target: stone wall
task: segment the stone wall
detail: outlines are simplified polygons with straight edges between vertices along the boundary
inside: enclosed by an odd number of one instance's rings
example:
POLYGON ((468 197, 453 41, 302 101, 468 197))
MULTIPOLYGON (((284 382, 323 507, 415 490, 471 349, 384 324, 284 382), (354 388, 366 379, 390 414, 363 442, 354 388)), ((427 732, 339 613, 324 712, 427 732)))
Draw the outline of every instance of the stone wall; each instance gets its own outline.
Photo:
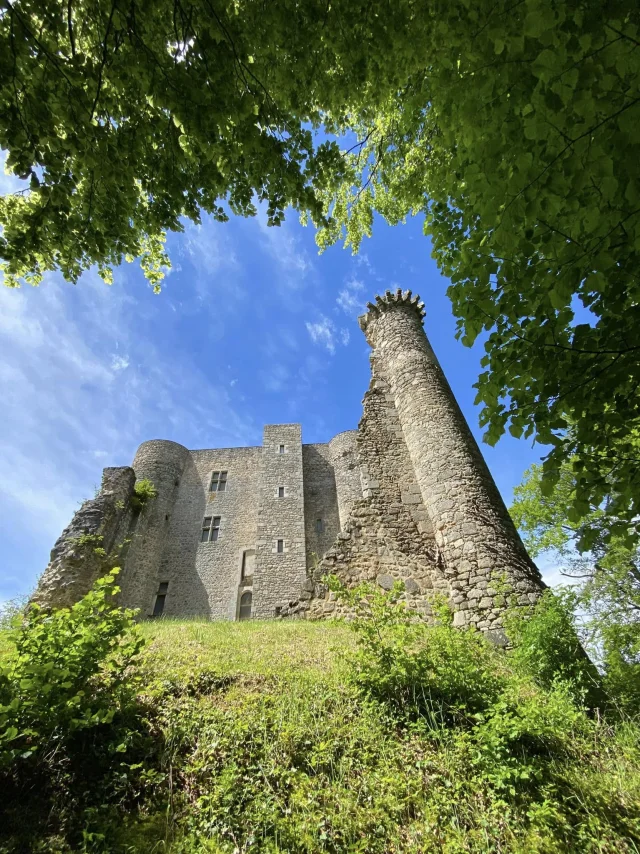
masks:
POLYGON ((52 550, 49 563, 40 580, 33 600, 46 607, 69 607, 85 595, 97 579, 109 568, 115 564, 113 557, 125 558, 125 539, 137 515, 132 505, 134 493, 135 473, 131 467, 104 468, 100 490, 96 497, 83 503, 57 541, 52 550), (96 548, 105 550, 106 556, 95 552, 96 548))
POLYGON ((276 607, 297 595, 306 578, 306 562, 302 449, 300 424, 285 424, 281 425, 267 425, 264 429, 261 465, 256 550, 256 567, 253 585, 253 615, 257 617, 273 617, 276 607), (284 540, 283 553, 277 553, 277 540, 284 540), (278 498, 278 489, 282 486, 285 491, 284 497, 278 498), (280 445, 284 445, 284 453, 279 453, 280 445))
POLYGON ((333 544, 340 529, 340 521, 336 488, 336 480, 331 450, 328 444, 302 445, 306 563, 307 571, 312 570, 326 552, 333 544))
POLYGON ((344 526, 354 503, 362 497, 362 488, 360 468, 358 457, 358 430, 352 430, 337 434, 329 443, 330 458, 333 466, 337 496, 340 525, 344 526))
POLYGON ((363 414, 350 454, 362 484, 360 497, 350 501, 350 508, 341 530, 297 598, 280 611, 280 616, 303 616, 314 619, 330 616, 344 616, 349 612, 323 585, 321 578, 332 573, 350 588, 364 582, 375 583, 388 591, 397 580, 405 586, 402 598, 415 610, 425 615, 430 615, 430 601, 435 592, 450 598, 451 590, 440 565, 432 529, 413 470, 399 421, 382 366, 373 357, 371 383, 363 401, 363 414))
POLYGON ((171 616, 204 616, 215 619, 235 619, 237 615, 243 553, 254 550, 257 537, 258 497, 260 485, 261 447, 192 451, 181 481, 157 581, 169 583, 164 614, 171 616), (221 517, 219 536, 215 541, 201 542, 204 517, 221 517), (214 471, 227 471, 226 489, 222 492, 210 492, 211 476, 214 471))
POLYGON ((152 441, 139 446, 133 465, 137 479, 151 479, 159 495, 135 515, 128 501, 133 490, 132 469, 106 469, 101 494, 85 503, 56 545, 37 594, 42 601, 66 604, 79 598, 101 571, 96 555, 78 547, 80 534, 102 536, 108 549, 130 539, 121 581, 123 602, 150 616, 161 584, 165 588, 165 615, 237 619, 241 594, 252 592, 252 617, 299 614, 318 618, 340 610, 321 582, 322 575, 333 572, 351 586, 367 580, 387 589, 397 580, 403 581, 405 598, 416 609, 427 614, 433 590, 446 594, 454 605, 456 625, 473 624, 484 630, 500 629, 502 605, 498 589, 505 583, 523 605, 536 601, 544 586, 524 547, 424 333, 422 304, 408 292, 397 291, 375 299, 359 322, 371 347, 372 376, 358 430, 340 433, 327 444, 302 445, 300 424, 267 425, 262 447, 190 451, 174 442, 152 441), (202 543, 203 518, 220 516, 219 537, 202 543), (213 493, 210 488, 212 472, 227 471, 226 490, 213 493), (243 557, 249 572, 242 578, 243 557))
POLYGON ((171 520, 183 473, 190 460, 189 451, 178 443, 162 440, 152 440, 142 444, 135 455, 133 466, 137 480, 148 479, 154 484, 157 494, 156 498, 145 505, 131 534, 131 541, 121 579, 122 599, 126 606, 139 609, 142 617, 152 614, 157 588, 157 582, 171 520))
POLYGON ((373 355, 371 361, 372 376, 370 386, 363 399, 363 416, 360 422, 357 439, 358 454, 364 497, 378 497, 388 524, 392 523, 399 541, 403 543, 403 548, 421 553, 425 550, 433 551, 433 543, 427 543, 423 537, 433 539, 433 529, 417 482, 383 364, 373 355))

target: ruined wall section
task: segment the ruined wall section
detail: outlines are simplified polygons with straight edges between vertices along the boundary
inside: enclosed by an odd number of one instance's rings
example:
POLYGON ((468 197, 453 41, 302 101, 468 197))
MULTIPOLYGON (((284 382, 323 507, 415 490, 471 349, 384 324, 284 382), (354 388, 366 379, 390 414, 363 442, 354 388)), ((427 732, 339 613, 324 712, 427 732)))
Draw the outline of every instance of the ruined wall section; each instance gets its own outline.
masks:
POLYGON ((360 499, 354 506, 343 530, 316 570, 313 578, 304 587, 298 601, 290 603, 290 608, 281 616, 305 616, 310 619, 338 616, 348 616, 349 610, 326 589, 321 580, 323 576, 334 574, 348 587, 352 588, 363 582, 373 583, 389 591, 397 580, 403 583, 404 591, 400 598, 407 602, 408 606, 427 617, 431 614, 430 602, 434 594, 450 597, 451 592, 447 581, 437 565, 433 544, 422 553, 409 553, 402 548, 387 525, 383 508, 375 498, 360 499))
POLYGON ((352 502, 349 514, 334 542, 297 597, 280 610, 280 616, 305 616, 311 619, 345 615, 349 612, 322 584, 323 575, 334 574, 350 588, 368 581, 389 590, 397 580, 405 587, 402 596, 413 609, 426 615, 430 614, 430 600, 435 592, 450 597, 451 590, 439 564, 433 532, 420 492, 382 365, 374 359, 372 363, 372 381, 363 401, 363 414, 356 436, 358 469, 361 479, 363 496, 352 502))
POLYGON ((345 525, 350 512, 356 501, 362 498, 362 487, 358 454, 358 430, 353 430, 340 433, 329 442, 329 456, 333 466, 337 496, 339 518, 341 527, 345 525))
POLYGON ((307 572, 311 571, 322 558, 325 553, 333 544, 340 529, 340 521, 336 483, 336 477, 329 444, 303 444, 302 449, 306 562, 307 572))
POLYGON ((471 623, 482 629, 501 628, 502 601, 496 586, 503 578, 522 604, 536 601, 544 587, 536 568, 528 556, 477 445, 427 339, 422 325, 423 305, 411 293, 398 291, 376 298, 376 304, 368 304, 368 313, 360 319, 360 325, 373 349, 377 363, 382 364, 423 500, 434 529, 436 541, 452 591, 452 600, 456 610, 456 625, 471 623))
POLYGON ((363 496, 375 498, 401 548, 409 553, 434 553, 433 528, 422 498, 420 487, 417 481, 382 361, 373 355, 371 359, 372 380, 363 400, 363 415, 359 425, 357 440, 363 496))
POLYGON ((121 578, 122 600, 126 606, 139 609, 141 618, 151 615, 157 589, 157 581, 176 499, 182 475, 190 459, 189 450, 174 442, 163 440, 151 440, 140 445, 134 459, 133 466, 137 480, 149 479, 157 490, 157 497, 146 504, 139 516, 131 535, 131 540, 121 578))
MULTIPOLYGON (((156 581, 156 588, 162 582, 169 582, 164 614, 168 616, 202 616, 214 619, 236 619, 240 592, 243 552, 255 550, 257 535, 258 501, 262 449, 257 447, 191 451, 182 477, 170 524, 167 542, 156 581), (201 542, 204 517, 221 517, 218 539, 201 542), (210 492, 212 473, 227 471, 226 485, 224 492, 210 492)), ((251 582, 241 588, 251 590, 251 582)))
POLYGON ((253 585, 253 616, 269 618, 274 616, 276 608, 291 599, 296 598, 306 579, 306 563, 302 444, 300 424, 266 425, 264 432, 261 463, 256 558, 256 566, 253 585), (283 540, 283 551, 278 553, 277 540, 283 540), (277 497, 280 486, 285 490, 284 498, 277 497))
POLYGON ((137 515, 132 505, 134 493, 135 473, 131 467, 104 468, 100 490, 95 498, 85 501, 64 530, 51 551, 50 561, 40 580, 33 600, 46 607, 70 607, 87 593, 95 581, 116 562, 113 558, 124 557, 126 537, 137 515), (105 549, 106 556, 96 553, 95 548, 105 549))

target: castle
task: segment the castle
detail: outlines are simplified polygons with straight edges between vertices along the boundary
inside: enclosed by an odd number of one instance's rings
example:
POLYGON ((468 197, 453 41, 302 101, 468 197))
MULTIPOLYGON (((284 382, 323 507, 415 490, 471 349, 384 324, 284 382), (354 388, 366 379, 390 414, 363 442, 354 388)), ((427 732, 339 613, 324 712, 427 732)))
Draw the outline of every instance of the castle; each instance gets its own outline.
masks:
POLYGON ((80 598, 104 570, 106 556, 119 555, 121 600, 144 616, 195 616, 226 620, 294 616, 320 617, 338 615, 344 608, 321 581, 326 574, 335 574, 350 587, 367 580, 389 590, 398 579, 410 606, 428 615, 434 591, 444 594, 453 605, 455 625, 473 624, 499 637, 505 590, 524 605, 535 602, 545 586, 528 555, 423 330, 424 305, 417 296, 399 290, 377 297, 358 321, 371 347, 372 376, 358 429, 339 434, 326 444, 302 444, 300 424, 266 425, 262 446, 191 451, 172 441, 154 440, 141 444, 131 467, 105 468, 99 495, 83 504, 55 545, 35 598, 50 606, 68 605, 80 598), (141 507, 134 490, 135 481, 151 480, 157 494, 141 507))

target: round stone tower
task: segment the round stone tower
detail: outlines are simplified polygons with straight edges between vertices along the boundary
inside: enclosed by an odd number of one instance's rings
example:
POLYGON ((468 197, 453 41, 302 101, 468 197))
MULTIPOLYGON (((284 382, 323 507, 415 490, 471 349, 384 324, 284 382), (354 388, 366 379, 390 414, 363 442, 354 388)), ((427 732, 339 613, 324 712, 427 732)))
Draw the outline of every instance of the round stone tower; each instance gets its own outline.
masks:
POLYGON ((178 493, 180 481, 190 455, 189 451, 180 444, 165 440, 151 440, 139 445, 132 466, 138 481, 146 479, 152 482, 158 495, 143 508, 132 535, 123 573, 120 583, 123 603, 128 607, 140 608, 140 616, 144 618, 151 613, 158 585, 161 560, 174 506, 178 493))
POLYGON ((528 556, 485 462, 432 349, 423 328, 424 304, 408 290, 377 296, 375 304, 367 303, 368 312, 359 319, 360 325, 386 375, 424 503, 433 525, 437 545, 452 592, 456 625, 472 623, 484 630, 501 627, 502 589, 516 594, 519 604, 534 602, 544 589, 538 570, 528 556))

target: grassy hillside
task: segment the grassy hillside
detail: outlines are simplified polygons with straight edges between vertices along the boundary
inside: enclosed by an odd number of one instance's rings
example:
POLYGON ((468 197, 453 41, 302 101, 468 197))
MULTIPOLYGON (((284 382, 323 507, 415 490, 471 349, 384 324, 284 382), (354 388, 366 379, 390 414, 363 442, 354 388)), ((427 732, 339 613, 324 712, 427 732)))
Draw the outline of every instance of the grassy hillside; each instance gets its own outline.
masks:
MULTIPOLYGON (((0 851, 193 852, 455 852, 640 852, 640 760, 638 727, 630 722, 609 723, 582 710, 563 686, 540 688, 506 656, 470 634, 444 626, 435 631, 377 624, 357 661, 354 631, 338 623, 275 622, 217 623, 160 620, 140 627, 147 643, 139 667, 135 704, 119 708, 123 724, 109 752, 95 734, 81 755, 110 756, 107 779, 89 766, 71 780, 71 759, 61 778, 67 789, 56 808, 59 818, 38 811, 38 792, 20 788, 20 802, 5 780, 5 821, 0 830, 0 851)), ((0 653, 6 662, 12 651, 0 632, 0 653)))
POLYGON ((324 679, 340 678, 340 672, 344 670, 344 652, 355 645, 353 634, 345 625, 335 622, 278 621, 214 622, 175 620, 161 620, 141 624, 142 631, 149 644, 146 656, 147 667, 155 668, 156 675, 171 678, 184 677, 191 673, 207 671, 241 680, 252 680, 274 678, 290 680, 300 677, 324 679))

